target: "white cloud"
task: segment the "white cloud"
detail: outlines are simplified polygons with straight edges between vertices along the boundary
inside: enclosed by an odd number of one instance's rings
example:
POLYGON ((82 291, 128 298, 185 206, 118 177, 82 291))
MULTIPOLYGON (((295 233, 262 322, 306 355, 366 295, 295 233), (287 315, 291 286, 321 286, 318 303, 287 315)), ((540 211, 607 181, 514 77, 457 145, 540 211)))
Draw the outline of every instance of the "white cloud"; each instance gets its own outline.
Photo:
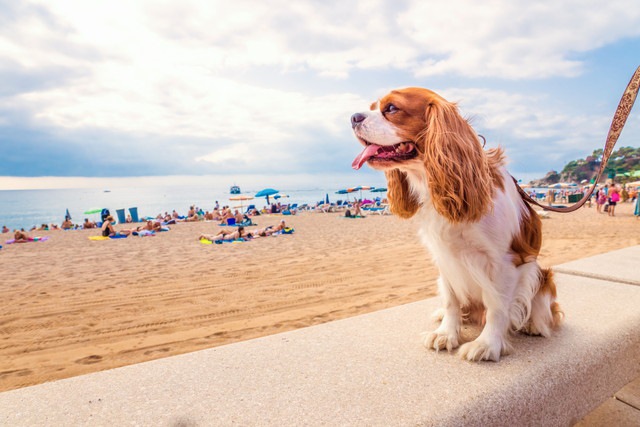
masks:
MULTIPOLYGON (((492 136, 487 142, 488 147, 503 146, 506 150, 507 157, 512 160, 512 168, 527 171, 530 164, 543 168, 535 173, 540 177, 556 163, 563 163, 572 159, 588 155, 593 149, 603 147, 612 116, 570 112, 564 110, 562 102, 552 99, 546 95, 533 96, 490 89, 457 89, 453 88, 440 91, 446 99, 459 102, 459 107, 462 115, 469 118, 478 133, 492 136)), ((626 131, 631 131, 635 120, 631 120, 626 131)))
POLYGON ((446 2, 415 2, 410 9, 400 14, 399 20, 407 30, 411 39, 424 50, 425 59, 415 71, 421 76, 455 73, 465 76, 520 78, 535 78, 555 76, 575 76, 583 70, 581 62, 572 58, 573 54, 596 49, 621 38, 640 35, 640 10, 633 1, 624 0, 601 2, 596 0, 548 1, 539 2, 498 0, 479 2, 460 0, 451 0, 446 2))

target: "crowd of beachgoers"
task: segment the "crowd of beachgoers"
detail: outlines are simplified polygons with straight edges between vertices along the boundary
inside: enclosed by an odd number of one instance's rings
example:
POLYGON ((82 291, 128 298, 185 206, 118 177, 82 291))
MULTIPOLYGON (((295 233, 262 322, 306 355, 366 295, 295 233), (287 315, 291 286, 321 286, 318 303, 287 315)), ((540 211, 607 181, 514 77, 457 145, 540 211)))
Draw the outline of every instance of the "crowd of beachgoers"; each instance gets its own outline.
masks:
MULTIPOLYGON (((596 213, 606 213, 610 216, 615 216, 615 208, 618 203, 634 203, 638 204, 638 187, 632 186, 621 185, 614 183, 608 183, 596 188, 587 202, 588 208, 594 203, 597 208, 596 213)), ((545 192, 537 193, 535 190, 528 193, 533 199, 544 199, 547 204, 552 205, 558 203, 570 203, 575 202, 591 189, 590 187, 576 188, 570 189, 564 189, 558 190, 550 188, 545 192), (577 196, 573 200, 571 196, 577 196)), ((640 215, 640 207, 636 207, 635 215, 640 215)))
POLYGON ((60 225, 53 223, 34 226, 27 232, 24 228, 11 230, 4 225, 1 233, 13 233, 13 239, 6 243, 19 243, 33 241, 39 239, 29 233, 39 231, 66 230, 80 230, 95 229, 101 232, 89 239, 94 240, 113 238, 124 238, 130 236, 152 236, 159 232, 170 231, 170 226, 183 222, 213 222, 225 227, 210 233, 201 234, 197 239, 203 243, 220 243, 226 241, 242 241, 281 234, 291 234, 294 230, 282 219, 276 223, 259 228, 249 228, 255 225, 253 218, 263 215, 276 215, 289 216, 304 212, 344 212, 344 217, 363 218, 366 211, 382 214, 389 214, 387 199, 376 198, 375 200, 338 201, 334 203, 319 202, 314 205, 282 204, 278 202, 266 205, 261 210, 250 204, 245 210, 233 209, 229 206, 221 206, 217 200, 211 210, 204 210, 195 205, 191 205, 184 216, 175 211, 160 213, 153 217, 146 217, 136 223, 131 215, 127 215, 122 228, 117 229, 113 226, 118 224, 108 210, 102 212, 102 221, 93 221, 86 217, 82 223, 74 223, 70 217, 66 216, 60 225))
MULTIPOLYGON (((344 212, 344 216, 354 218, 365 218, 365 212, 384 214, 389 214, 388 199, 379 197, 372 200, 355 199, 351 201, 339 201, 332 203, 318 202, 314 205, 283 204, 279 202, 269 204, 260 209, 251 204, 245 209, 232 209, 228 206, 221 206, 217 200, 211 210, 203 210, 195 205, 191 205, 184 216, 175 211, 160 213, 153 217, 144 217, 142 225, 135 223, 130 214, 126 216, 124 223, 132 226, 117 230, 113 227, 116 223, 112 216, 103 216, 103 221, 96 221, 86 218, 80 223, 74 223, 70 217, 65 217, 60 225, 54 223, 31 227, 28 232, 23 228, 10 230, 7 226, 2 226, 2 233, 13 233, 15 242, 34 241, 29 232, 59 230, 100 229, 100 237, 125 237, 129 235, 149 236, 161 231, 169 231, 171 225, 183 222, 193 222, 200 221, 217 222, 221 225, 232 227, 233 231, 223 229, 218 233, 202 235, 200 240, 206 240, 215 242, 244 239, 265 236, 283 231, 278 223, 263 228, 249 229, 254 224, 252 218, 266 214, 295 215, 301 212, 344 212)), ((611 184, 598 187, 588 202, 589 207, 593 202, 597 207, 597 212, 614 216, 616 203, 638 202, 638 188, 611 184)), ((549 189, 545 192, 529 191, 532 198, 543 199, 547 204, 568 203, 575 201, 571 196, 584 194, 589 188, 576 187, 567 189, 549 189)))

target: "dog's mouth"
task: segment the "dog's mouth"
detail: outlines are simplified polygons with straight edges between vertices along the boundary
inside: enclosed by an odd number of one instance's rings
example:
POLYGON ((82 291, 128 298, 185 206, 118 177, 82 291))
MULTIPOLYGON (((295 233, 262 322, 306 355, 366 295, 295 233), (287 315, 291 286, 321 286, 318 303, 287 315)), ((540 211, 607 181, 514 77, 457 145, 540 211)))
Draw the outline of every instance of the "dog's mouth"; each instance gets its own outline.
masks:
POLYGON ((418 154, 415 144, 409 141, 387 146, 376 145, 358 137, 360 141, 365 147, 363 151, 356 157, 352 164, 352 168, 356 170, 360 169, 364 163, 368 161, 377 163, 392 162, 401 162, 415 158, 418 154))

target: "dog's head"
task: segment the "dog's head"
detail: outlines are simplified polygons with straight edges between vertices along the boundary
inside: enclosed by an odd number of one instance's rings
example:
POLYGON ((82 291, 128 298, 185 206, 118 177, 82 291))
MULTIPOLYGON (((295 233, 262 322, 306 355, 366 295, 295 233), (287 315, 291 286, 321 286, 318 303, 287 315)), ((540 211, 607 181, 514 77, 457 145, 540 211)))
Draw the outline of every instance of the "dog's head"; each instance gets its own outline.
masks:
MULTIPOLYGON (((351 116, 352 129, 364 149, 351 164, 354 169, 360 169, 365 162, 376 169, 385 171, 389 188, 388 193, 392 212, 404 218, 412 217, 424 202, 420 200, 410 186, 407 176, 407 172, 416 172, 414 176, 424 176, 430 197, 436 211, 452 222, 478 221, 491 205, 492 186, 498 178, 474 130, 465 119, 461 117, 456 106, 434 92, 421 88, 407 88, 392 91, 370 106, 370 111, 357 113, 351 116)), ((501 152, 497 156, 501 162, 501 152)))

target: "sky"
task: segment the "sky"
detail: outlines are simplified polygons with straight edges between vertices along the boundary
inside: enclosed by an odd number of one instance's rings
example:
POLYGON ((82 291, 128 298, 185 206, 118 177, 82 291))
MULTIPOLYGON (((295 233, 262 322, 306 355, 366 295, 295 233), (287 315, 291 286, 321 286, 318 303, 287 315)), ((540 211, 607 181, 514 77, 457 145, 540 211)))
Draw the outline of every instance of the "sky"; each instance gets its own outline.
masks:
MULTIPOLYGON (((367 167, 353 172, 350 163, 362 149, 351 132, 349 117, 396 87, 424 86, 455 102, 490 147, 504 147, 512 175, 527 182, 602 147, 619 98, 640 61, 640 8, 635 0, 566 0, 562 1, 496 0, 413 0, 188 1, 0 1, 0 189, 80 185, 130 177, 174 177, 188 181, 205 175, 230 184, 258 179, 265 183, 297 187, 385 183, 382 174, 367 167)), ((628 120, 617 146, 640 146, 640 105, 628 120)))

